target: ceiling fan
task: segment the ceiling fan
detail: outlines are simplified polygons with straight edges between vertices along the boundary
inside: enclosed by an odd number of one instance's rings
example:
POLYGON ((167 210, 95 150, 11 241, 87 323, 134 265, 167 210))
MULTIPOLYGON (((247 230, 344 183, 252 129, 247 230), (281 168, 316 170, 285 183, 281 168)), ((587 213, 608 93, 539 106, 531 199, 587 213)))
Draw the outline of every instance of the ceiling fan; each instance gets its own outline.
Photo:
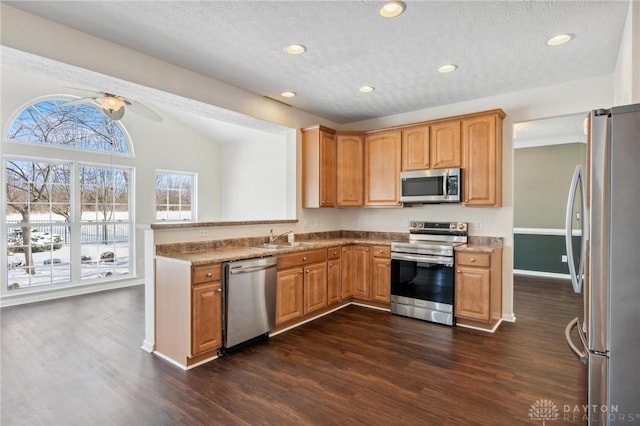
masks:
POLYGON ((136 101, 126 98, 122 96, 106 92, 69 87, 72 89, 92 92, 96 94, 95 96, 85 97, 77 99, 65 103, 62 105, 69 105, 90 102, 102 108, 103 113, 112 120, 120 120, 124 115, 126 107, 135 113, 143 117, 154 121, 161 122, 163 117, 148 107, 136 101))

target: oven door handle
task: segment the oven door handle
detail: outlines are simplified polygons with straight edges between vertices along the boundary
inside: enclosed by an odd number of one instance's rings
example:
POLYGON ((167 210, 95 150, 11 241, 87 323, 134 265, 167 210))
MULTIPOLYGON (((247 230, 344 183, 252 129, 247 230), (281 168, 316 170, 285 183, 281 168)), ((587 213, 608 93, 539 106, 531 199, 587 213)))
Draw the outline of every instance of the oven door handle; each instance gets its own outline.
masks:
POLYGON ((403 253, 391 253, 391 260, 402 260, 419 262, 424 263, 430 263, 441 264, 447 266, 453 266, 453 257, 445 257, 422 255, 414 255, 403 253))

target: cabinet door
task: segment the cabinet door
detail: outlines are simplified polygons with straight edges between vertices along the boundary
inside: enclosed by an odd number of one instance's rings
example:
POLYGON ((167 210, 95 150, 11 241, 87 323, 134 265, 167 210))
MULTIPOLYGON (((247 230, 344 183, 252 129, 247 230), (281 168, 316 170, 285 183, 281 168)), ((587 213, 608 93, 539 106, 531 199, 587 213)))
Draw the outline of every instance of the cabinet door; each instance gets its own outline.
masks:
POLYGON ((379 257, 371 257, 371 284, 372 300, 384 302, 390 302, 390 259, 379 257))
POLYGON ((337 206, 341 207, 356 206, 362 206, 364 201, 364 142, 362 136, 354 135, 337 135, 337 206))
POLYGON ((222 339, 221 330, 222 330, 221 323, 222 317, 221 313, 222 293, 221 284, 218 282, 213 284, 206 284, 194 286, 192 290, 192 355, 196 355, 209 350, 215 349, 221 346, 222 339))
POLYGON ((402 131, 402 171, 419 170, 428 169, 430 166, 429 161, 430 157, 429 148, 429 126, 419 126, 402 131))
POLYGON ((311 312, 327 307, 327 263, 317 263, 304 267, 304 314, 311 312))
POLYGON ((454 120, 431 125, 430 148, 431 168, 452 168, 461 167, 461 151, 460 124, 460 120, 454 120))
POLYGON ((490 269, 466 267, 458 266, 455 281, 455 316, 473 320, 490 321, 490 269))
POLYGON ((304 208, 335 207, 336 199, 336 146, 335 131, 318 125, 310 128, 302 129, 302 195, 304 208))
POLYGON ((369 271, 369 246, 354 245, 353 247, 353 251, 351 259, 352 264, 351 275, 353 290, 353 296, 364 299, 371 299, 371 287, 369 271))
POLYGON ((401 132, 398 131, 370 135, 365 138, 365 205, 372 206, 379 206, 400 205, 400 189, 401 151, 401 132))
POLYGON ((470 205, 501 206, 502 168, 502 147, 498 145, 497 136, 497 115, 489 115, 463 120, 462 124, 463 146, 463 161, 464 165, 463 180, 463 198, 465 204, 470 205))
POLYGON ((303 315, 303 282, 304 272, 303 268, 293 268, 277 272, 277 291, 276 314, 276 325, 303 315))
POLYGON ((341 260, 329 260, 327 264, 327 301, 329 305, 336 303, 341 301, 342 297, 341 290, 341 260))
POLYGON ((343 300, 349 298, 353 296, 353 275, 352 270, 354 269, 353 254, 353 246, 344 246, 342 249, 341 276, 342 274, 341 285, 341 297, 343 300))

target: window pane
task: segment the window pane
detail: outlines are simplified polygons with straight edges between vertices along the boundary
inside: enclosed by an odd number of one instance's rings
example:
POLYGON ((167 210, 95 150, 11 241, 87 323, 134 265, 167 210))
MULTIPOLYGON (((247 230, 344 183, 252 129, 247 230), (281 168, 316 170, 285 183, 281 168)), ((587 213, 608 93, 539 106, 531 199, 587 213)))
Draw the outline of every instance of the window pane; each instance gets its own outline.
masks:
POLYGON ((193 185, 196 174, 184 173, 156 172, 156 220, 193 220, 194 216, 191 208, 193 193, 193 185))

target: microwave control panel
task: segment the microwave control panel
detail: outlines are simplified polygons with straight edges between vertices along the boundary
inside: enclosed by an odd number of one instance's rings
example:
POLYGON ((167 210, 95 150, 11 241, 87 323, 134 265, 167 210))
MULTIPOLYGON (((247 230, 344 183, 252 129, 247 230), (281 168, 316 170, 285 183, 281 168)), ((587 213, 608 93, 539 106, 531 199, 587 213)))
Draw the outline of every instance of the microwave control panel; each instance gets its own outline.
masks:
POLYGON ((449 176, 447 179, 447 195, 453 196, 458 195, 459 191, 459 184, 458 180, 459 176, 449 176))

